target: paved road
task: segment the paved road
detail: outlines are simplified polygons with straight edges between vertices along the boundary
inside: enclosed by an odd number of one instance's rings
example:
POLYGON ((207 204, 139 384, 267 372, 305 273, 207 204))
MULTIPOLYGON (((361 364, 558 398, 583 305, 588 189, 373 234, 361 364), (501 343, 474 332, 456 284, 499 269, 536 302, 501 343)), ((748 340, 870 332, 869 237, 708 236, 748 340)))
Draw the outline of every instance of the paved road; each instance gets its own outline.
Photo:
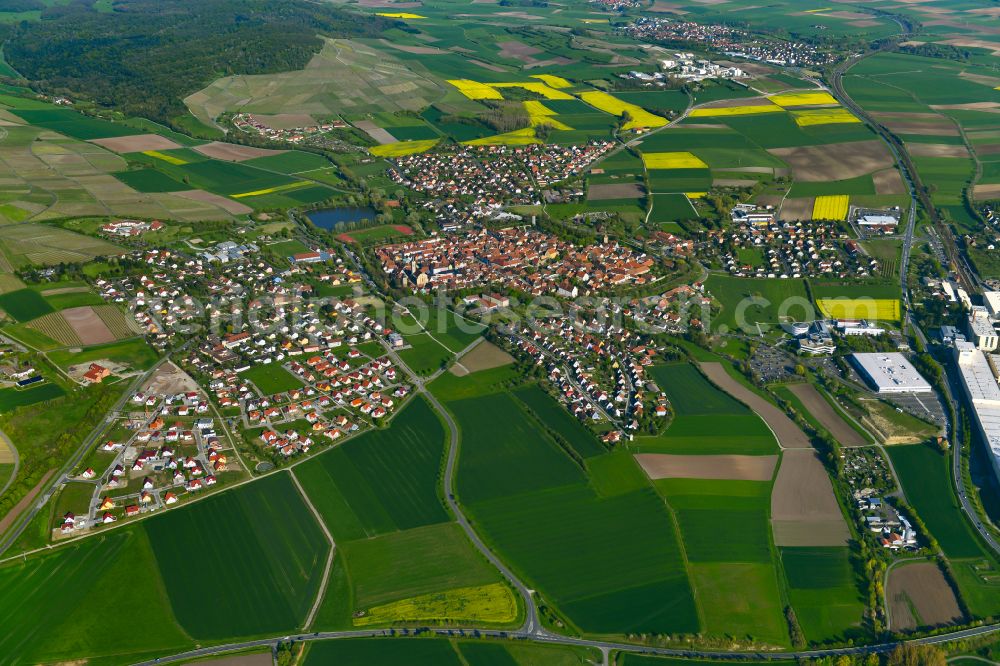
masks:
MULTIPOLYGON (((509 639, 548 644, 565 645, 594 648, 604 652, 612 650, 641 654, 685 658, 730 659, 738 658, 763 661, 798 659, 814 659, 844 655, 854 655, 889 652, 897 646, 896 642, 865 646, 783 652, 750 653, 662 648, 561 636, 547 633, 509 632, 465 628, 450 630, 434 630, 435 634, 443 636, 463 635, 470 638, 509 639)), ((297 642, 346 639, 353 638, 382 638, 394 635, 400 637, 399 633, 390 634, 388 630, 357 630, 353 631, 322 632, 294 634, 203 648, 140 663, 136 666, 150 666, 212 656, 234 651, 263 647, 273 647, 279 642, 297 642)), ((1000 623, 909 641, 916 644, 941 644, 975 637, 1000 631, 1000 623)))
POLYGON ((0 554, 4 553, 19 537, 34 518, 47 502, 55 488, 66 480, 67 475, 84 457, 93 447, 96 442, 113 422, 113 415, 121 410, 134 392, 163 364, 169 361, 171 355, 167 354, 146 372, 136 377, 101 422, 96 425, 73 454, 48 484, 35 503, 31 511, 19 517, 14 527, 6 532, 0 544, 0 554))

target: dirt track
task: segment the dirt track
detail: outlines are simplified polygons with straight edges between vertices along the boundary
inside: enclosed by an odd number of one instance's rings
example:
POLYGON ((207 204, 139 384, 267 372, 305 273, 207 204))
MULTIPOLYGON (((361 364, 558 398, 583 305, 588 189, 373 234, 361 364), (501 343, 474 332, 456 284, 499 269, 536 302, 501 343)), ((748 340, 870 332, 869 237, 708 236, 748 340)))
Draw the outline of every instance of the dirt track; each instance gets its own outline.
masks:
POLYGON ((709 379, 714 384, 735 398, 749 407, 765 421, 775 435, 781 447, 787 449, 806 449, 813 450, 809 440, 803 431, 787 416, 778 408, 731 377, 721 363, 715 362, 704 362, 699 364, 702 371, 709 379))
POLYGON ((890 628, 895 631, 916 629, 920 626, 931 626, 951 624, 963 617, 953 590, 947 582, 938 566, 931 562, 919 562, 899 566, 891 570, 889 574, 886 596, 889 606, 890 628), (919 618, 914 617, 914 609, 919 618))
POLYGON ((863 446, 867 443, 855 429, 847 422, 843 418, 817 390, 812 384, 803 383, 788 386, 789 390, 801 401, 810 414, 818 420, 822 426, 828 430, 841 445, 849 447, 863 446))
POLYGON ((635 455, 636 460, 651 479, 680 478, 766 481, 771 480, 778 456, 716 455, 677 455, 652 453, 635 455))

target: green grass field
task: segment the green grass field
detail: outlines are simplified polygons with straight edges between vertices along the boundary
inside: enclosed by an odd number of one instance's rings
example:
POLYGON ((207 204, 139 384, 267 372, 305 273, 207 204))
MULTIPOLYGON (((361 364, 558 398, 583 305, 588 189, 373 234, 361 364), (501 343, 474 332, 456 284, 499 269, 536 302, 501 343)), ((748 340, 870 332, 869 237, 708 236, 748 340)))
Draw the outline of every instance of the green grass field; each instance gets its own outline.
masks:
POLYGON ((409 404, 393 421, 390 429, 370 431, 295 468, 295 473, 338 542, 368 538, 381 534, 444 522, 449 519, 439 496, 438 482, 445 437, 444 430, 438 418, 424 399, 418 398, 409 404))
POLYGON ((888 451, 901 482, 908 501, 916 510, 948 556, 954 558, 982 557, 983 551, 961 511, 950 480, 950 463, 947 457, 926 445, 890 446, 888 451))
POLYGON ((277 363, 256 365, 241 373, 240 376, 250 381, 267 396, 303 387, 303 382, 290 372, 277 363))
POLYGON ((554 432, 565 441, 583 458, 602 455, 606 450, 593 433, 586 428, 578 419, 574 417, 556 400, 539 386, 535 384, 515 390, 514 394, 541 423, 554 432))
POLYGON ((18 407, 46 401, 63 396, 65 392, 59 385, 52 383, 45 383, 41 385, 26 389, 8 388, 0 389, 0 412, 12 410, 18 407))
POLYGON ((706 282, 706 288, 721 305, 721 313, 711 322, 712 330, 719 330, 720 324, 730 331, 740 330, 750 334, 758 334, 756 323, 760 323, 762 329, 766 331, 779 323, 779 313, 799 320, 808 317, 815 310, 807 297, 804 281, 796 279, 745 279, 712 274, 706 282), (742 308, 742 318, 738 322, 740 308, 742 308), (787 310, 782 312, 783 304, 787 310))
POLYGON ((21 289, 0 295, 0 309, 19 322, 27 322, 55 310, 37 291, 30 289, 21 289))
POLYGON ((71 365, 93 362, 105 359, 124 364, 136 369, 144 370, 153 366, 159 358, 156 352, 141 338, 108 344, 89 347, 77 352, 61 349, 49 352, 48 357, 55 364, 64 369, 71 365))
POLYGON ((635 441, 641 451, 680 454, 732 454, 765 455, 776 453, 778 449, 773 435, 762 420, 748 408, 714 386, 691 364, 681 363, 652 367, 650 375, 666 394, 676 414, 666 431, 660 436, 638 436, 635 441))
POLYGON ((601 498, 589 484, 585 473, 547 436, 525 424, 519 408, 510 394, 501 393, 451 402, 448 406, 456 416, 463 435, 456 488, 484 534, 517 570, 581 630, 598 633, 620 633, 632 631, 696 632, 699 622, 687 574, 679 553, 676 527, 651 486, 601 498))
POLYGON ((148 534, 175 613, 181 625, 191 636, 203 640, 289 631, 301 625, 314 599, 322 573, 329 545, 288 475, 277 474, 144 522, 143 527, 148 534), (210 584, 212 603, 205 603, 206 586, 210 584))
MULTIPOLYGON (((17 560, 0 567, 0 616, 6 628, 0 635, 0 653, 13 663, 59 662, 83 658, 118 663, 139 661, 133 657, 155 650, 170 652, 187 649, 192 641, 180 627, 170 608, 166 586, 161 578, 150 542, 142 528, 128 528, 92 538, 23 561, 17 560), (108 631, 109 612, 120 618, 141 619, 143 631, 108 631)), ((188 554, 178 566, 192 565, 188 554)), ((197 589, 201 587, 186 580, 185 584, 197 589)))
POLYGON ((782 547, 780 551, 791 603, 803 632, 808 640, 814 643, 821 643, 865 636, 860 626, 865 605, 855 580, 855 572, 851 562, 851 554, 847 547, 782 547))

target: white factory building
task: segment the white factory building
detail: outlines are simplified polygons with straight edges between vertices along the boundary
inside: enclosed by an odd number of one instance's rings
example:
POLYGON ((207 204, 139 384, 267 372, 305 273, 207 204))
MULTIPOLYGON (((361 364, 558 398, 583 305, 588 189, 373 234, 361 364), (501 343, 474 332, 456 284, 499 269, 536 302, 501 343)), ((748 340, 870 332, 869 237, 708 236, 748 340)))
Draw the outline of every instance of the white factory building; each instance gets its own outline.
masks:
POLYGON ((964 390, 971 404, 975 422, 986 445, 990 451, 990 459, 995 474, 1000 480, 1000 387, 990 363, 985 354, 970 342, 956 341, 954 351, 964 390))
POLYGON ((907 393, 932 393, 932 387, 919 373, 913 365, 899 352, 886 353, 853 353, 850 358, 864 379, 879 394, 907 393))
POLYGON ((969 338, 978 349, 988 351, 996 350, 1000 341, 1000 337, 994 327, 994 320, 990 315, 988 307, 978 306, 972 306, 968 321, 968 328, 969 338))

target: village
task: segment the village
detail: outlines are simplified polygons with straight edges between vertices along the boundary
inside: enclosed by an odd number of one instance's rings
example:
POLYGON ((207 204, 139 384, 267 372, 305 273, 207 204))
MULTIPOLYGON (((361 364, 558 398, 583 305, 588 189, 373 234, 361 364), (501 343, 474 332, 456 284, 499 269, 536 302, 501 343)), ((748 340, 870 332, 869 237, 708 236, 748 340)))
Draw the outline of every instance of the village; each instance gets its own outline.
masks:
POLYGON ((486 214, 504 205, 539 203, 543 190, 563 181, 580 175, 594 162, 614 147, 611 141, 592 141, 582 145, 555 145, 533 144, 522 146, 497 145, 493 146, 464 147, 457 152, 431 152, 394 158, 389 174, 393 181, 408 188, 446 198, 458 198, 486 214))

